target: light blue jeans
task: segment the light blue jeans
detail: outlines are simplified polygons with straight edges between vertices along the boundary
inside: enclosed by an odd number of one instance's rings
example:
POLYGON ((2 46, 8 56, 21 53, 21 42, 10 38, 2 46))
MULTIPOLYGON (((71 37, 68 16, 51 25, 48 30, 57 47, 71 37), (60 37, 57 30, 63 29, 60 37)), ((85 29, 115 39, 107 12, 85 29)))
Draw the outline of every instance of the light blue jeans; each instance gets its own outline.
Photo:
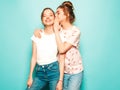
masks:
POLYGON ((82 82, 82 78, 83 74, 82 76, 83 72, 81 72, 77 74, 64 74, 64 81, 63 86, 63 90, 80 90, 81 80, 82 82))
POLYGON ((31 87, 26 89, 27 90, 42 90, 45 85, 48 84, 49 84, 49 90, 56 90, 56 86, 59 79, 60 72, 59 71, 59 64, 57 60, 56 62, 50 63, 52 64, 44 65, 37 65, 36 68, 36 75, 34 79, 31 87))

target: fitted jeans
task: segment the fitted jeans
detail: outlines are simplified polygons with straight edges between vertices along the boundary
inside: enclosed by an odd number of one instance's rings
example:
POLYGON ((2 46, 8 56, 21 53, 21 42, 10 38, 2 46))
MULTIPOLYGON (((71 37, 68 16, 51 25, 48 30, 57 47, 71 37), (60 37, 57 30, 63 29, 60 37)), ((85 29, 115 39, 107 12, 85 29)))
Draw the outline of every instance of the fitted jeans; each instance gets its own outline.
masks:
POLYGON ((64 74, 64 81, 63 86, 63 90, 80 90, 80 87, 82 79, 82 73, 84 72, 81 72, 77 74, 64 74))
POLYGON ((56 62, 50 63, 52 64, 42 65, 37 65, 36 68, 36 75, 34 79, 31 87, 29 88, 26 89, 28 90, 42 90, 43 87, 47 84, 49 84, 49 90, 56 90, 56 86, 59 79, 60 72, 59 71, 59 65, 57 60, 56 62))

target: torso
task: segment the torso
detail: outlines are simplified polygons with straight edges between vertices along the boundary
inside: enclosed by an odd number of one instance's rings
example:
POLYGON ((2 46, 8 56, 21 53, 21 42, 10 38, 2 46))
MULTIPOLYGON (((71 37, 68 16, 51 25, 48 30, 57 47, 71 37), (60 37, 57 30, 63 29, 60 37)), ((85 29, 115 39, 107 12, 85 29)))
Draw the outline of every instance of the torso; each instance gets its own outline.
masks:
POLYGON ((41 38, 39 38, 41 39, 37 38, 37 44, 36 42, 37 48, 37 62, 39 65, 43 65, 51 63, 55 61, 57 61, 57 54, 58 50, 57 52, 57 47, 54 33, 49 35, 46 35, 43 31, 41 34, 41 38))
POLYGON ((65 68, 64 73, 73 74, 81 72, 83 69, 82 63, 82 59, 78 48, 79 42, 79 38, 80 40, 79 35, 77 39, 76 37, 78 36, 74 36, 73 32, 74 34, 74 32, 77 33, 79 33, 75 35, 77 35, 80 33, 79 29, 78 29, 74 26, 72 26, 74 27, 69 30, 61 30, 61 34, 62 40, 63 42, 67 42, 73 44, 73 47, 69 50, 67 51, 65 57, 66 55, 65 60, 65 68), (75 39, 77 40, 74 40, 75 39), (75 41, 72 41, 73 40, 75 41))

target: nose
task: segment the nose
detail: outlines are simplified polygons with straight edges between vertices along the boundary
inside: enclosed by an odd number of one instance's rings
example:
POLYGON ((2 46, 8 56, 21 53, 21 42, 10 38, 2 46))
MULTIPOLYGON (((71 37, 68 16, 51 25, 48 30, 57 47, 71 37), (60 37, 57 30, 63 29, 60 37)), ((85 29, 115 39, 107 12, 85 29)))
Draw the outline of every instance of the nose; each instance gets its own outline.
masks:
POLYGON ((57 17, 57 13, 55 13, 55 17, 57 17))
POLYGON ((48 15, 46 18, 47 19, 49 19, 48 15))

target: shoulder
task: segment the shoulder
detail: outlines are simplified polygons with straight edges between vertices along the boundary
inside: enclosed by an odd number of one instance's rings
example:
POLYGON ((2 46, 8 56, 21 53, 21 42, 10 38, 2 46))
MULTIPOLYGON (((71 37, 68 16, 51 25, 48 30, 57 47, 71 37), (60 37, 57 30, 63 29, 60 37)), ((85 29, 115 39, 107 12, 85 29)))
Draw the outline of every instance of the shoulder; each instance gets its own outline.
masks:
POLYGON ((81 33, 79 28, 75 26, 73 26, 72 33, 79 34, 81 33))
POLYGON ((35 27, 34 32, 43 32, 43 29, 41 28, 36 28, 35 27))
POLYGON ((35 37, 41 38, 42 32, 43 34, 43 29, 38 29, 38 28, 34 30, 34 33, 35 37))

